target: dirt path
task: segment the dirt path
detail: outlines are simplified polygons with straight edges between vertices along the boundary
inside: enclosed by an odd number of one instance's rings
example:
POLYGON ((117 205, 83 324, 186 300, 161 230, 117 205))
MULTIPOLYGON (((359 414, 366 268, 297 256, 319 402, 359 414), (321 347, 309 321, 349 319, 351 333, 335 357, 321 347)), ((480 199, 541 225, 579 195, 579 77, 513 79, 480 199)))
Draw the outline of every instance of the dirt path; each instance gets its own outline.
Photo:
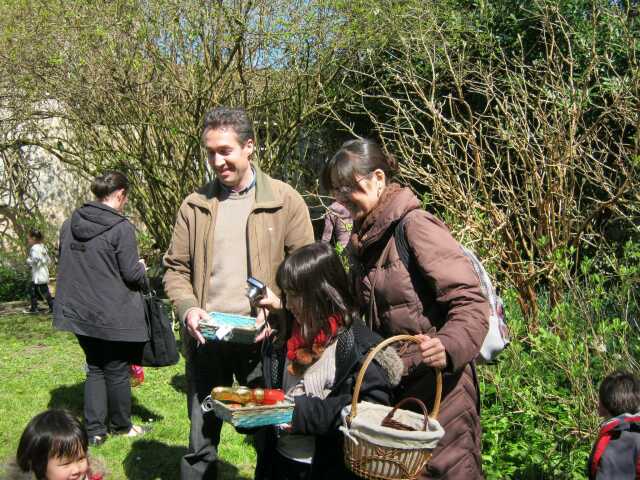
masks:
MULTIPOLYGON (((19 301, 15 301, 0 303, 0 315, 6 315, 20 313, 25 309, 29 308, 29 302, 25 300, 21 300, 19 301)), ((40 307, 39 312, 43 314, 47 312, 47 308, 40 307)))

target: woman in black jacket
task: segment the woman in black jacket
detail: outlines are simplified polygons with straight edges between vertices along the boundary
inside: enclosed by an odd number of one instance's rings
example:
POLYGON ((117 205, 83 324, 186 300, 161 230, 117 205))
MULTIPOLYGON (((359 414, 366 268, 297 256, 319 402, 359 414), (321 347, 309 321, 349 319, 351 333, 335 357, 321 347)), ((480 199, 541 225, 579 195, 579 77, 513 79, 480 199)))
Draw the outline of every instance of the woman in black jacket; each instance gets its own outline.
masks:
MULTIPOLYGON (((336 253, 327 244, 317 243, 300 248, 288 257, 279 268, 276 280, 284 295, 285 308, 293 317, 288 326, 282 325, 276 335, 266 342, 263 352, 263 374, 267 388, 282 388, 295 402, 291 424, 262 431, 258 437, 256 479, 290 480, 327 479, 336 480, 357 478, 344 465, 342 448, 343 440, 338 428, 341 422, 341 409, 351 403, 356 376, 368 351, 382 340, 368 329, 358 317, 355 300, 346 274, 336 253)), ((378 354, 368 368, 360 392, 360 400, 389 404, 391 388, 399 382, 403 364, 393 348, 388 348, 378 354)))
POLYGON ((129 186, 127 178, 120 172, 108 172, 94 179, 91 188, 97 201, 88 202, 78 209, 64 223, 61 229, 56 299, 54 305, 54 326, 58 329, 74 333, 86 356, 87 374, 84 391, 84 416, 90 444, 101 444, 108 433, 107 418, 113 433, 135 436, 144 433, 143 427, 132 425, 130 417, 131 405, 131 391, 128 365, 139 357, 143 345, 148 339, 143 302, 140 290, 145 283, 145 265, 138 255, 134 227, 123 214, 129 186))

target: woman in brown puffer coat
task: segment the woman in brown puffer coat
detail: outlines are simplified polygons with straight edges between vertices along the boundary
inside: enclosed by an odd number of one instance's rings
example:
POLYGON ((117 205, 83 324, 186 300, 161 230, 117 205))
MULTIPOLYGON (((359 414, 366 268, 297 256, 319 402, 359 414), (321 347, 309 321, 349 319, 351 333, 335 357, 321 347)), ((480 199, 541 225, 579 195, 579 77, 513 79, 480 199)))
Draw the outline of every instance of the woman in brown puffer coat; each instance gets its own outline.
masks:
POLYGON ((397 168, 396 159, 383 153, 379 146, 370 140, 356 139, 345 143, 329 162, 323 174, 323 183, 354 216, 354 224, 349 251, 362 306, 371 328, 384 337, 401 334, 422 335, 422 345, 410 344, 398 346, 405 368, 402 381, 396 392, 396 401, 409 396, 421 398, 431 411, 435 392, 435 379, 432 366, 443 370, 443 397, 439 420, 446 432, 420 479, 481 479, 481 430, 479 416, 479 394, 474 362, 488 330, 489 306, 481 291, 477 275, 445 224, 420 208, 419 201, 409 189, 388 181, 397 168), (396 225, 406 215, 402 226, 410 255, 409 269, 405 268, 396 248, 394 237, 396 225))

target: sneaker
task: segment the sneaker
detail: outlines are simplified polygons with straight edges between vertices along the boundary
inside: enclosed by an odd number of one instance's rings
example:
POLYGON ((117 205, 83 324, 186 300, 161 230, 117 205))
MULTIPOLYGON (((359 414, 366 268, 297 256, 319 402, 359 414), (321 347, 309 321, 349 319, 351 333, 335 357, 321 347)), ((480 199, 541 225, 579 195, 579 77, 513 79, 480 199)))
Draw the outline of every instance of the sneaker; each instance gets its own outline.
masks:
POLYGON ((114 435, 130 437, 136 437, 141 436, 151 430, 151 427, 149 426, 132 425, 132 427, 128 430, 119 430, 112 432, 114 435))
POLYGON ((95 436, 91 436, 88 438, 88 442, 90 446, 99 446, 103 444, 106 440, 106 435, 93 435, 95 436))
POLYGON ((22 311, 23 314, 37 314, 39 313, 38 310, 24 309, 22 311))

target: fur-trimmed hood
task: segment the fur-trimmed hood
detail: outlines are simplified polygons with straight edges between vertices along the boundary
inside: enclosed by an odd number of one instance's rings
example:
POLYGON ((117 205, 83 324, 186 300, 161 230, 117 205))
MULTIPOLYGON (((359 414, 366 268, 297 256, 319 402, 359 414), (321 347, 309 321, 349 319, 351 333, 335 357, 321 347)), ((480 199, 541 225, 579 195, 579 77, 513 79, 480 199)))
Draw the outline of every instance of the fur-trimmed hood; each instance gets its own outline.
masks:
POLYGON ((386 373, 390 384, 393 387, 398 386, 401 380, 404 367, 402 360, 393 346, 388 346, 376 354, 373 360, 380 365, 386 373))
MULTIPOLYGON (((336 353, 336 372, 334 386, 337 386, 349 376, 353 369, 370 351, 383 340, 379 335, 372 331, 358 318, 352 324, 350 328, 346 329, 338 335, 336 353)), ((374 360, 386 373, 390 386, 394 387, 399 384, 403 370, 403 365, 402 361, 393 347, 387 347, 376 354, 374 360)))

